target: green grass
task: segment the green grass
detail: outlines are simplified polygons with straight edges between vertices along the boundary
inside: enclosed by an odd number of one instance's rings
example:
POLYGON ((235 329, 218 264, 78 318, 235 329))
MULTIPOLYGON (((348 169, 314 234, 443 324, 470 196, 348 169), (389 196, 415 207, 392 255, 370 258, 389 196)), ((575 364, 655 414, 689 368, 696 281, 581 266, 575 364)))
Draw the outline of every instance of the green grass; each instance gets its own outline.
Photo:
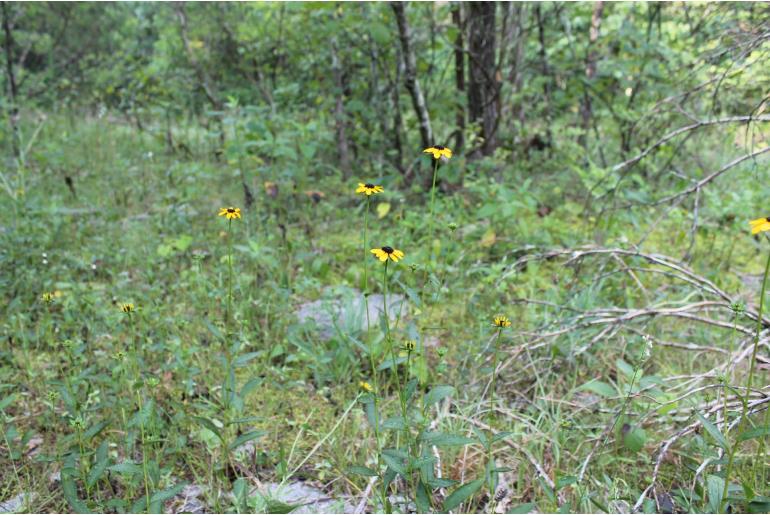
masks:
MULTIPOLYGON (((338 335, 325 342, 295 318, 299 304, 361 286, 363 202, 352 193, 360 177, 343 178, 326 170, 291 176, 287 169, 242 157, 217 160, 206 151, 205 134, 189 137, 195 155, 167 154, 162 139, 102 120, 85 120, 75 128, 53 117, 32 144, 23 169, 3 172, 8 185, 0 216, 3 345, 0 354, 5 440, 0 442, 0 500, 33 491, 29 511, 146 510, 145 492, 167 504, 182 483, 202 485, 211 510, 239 511, 238 485, 297 479, 325 485, 330 494, 356 504, 369 479, 350 472, 354 466, 378 467, 377 448, 357 382, 373 377, 366 350, 371 340, 382 363, 385 343, 378 321, 368 333, 338 335), (240 205, 245 216, 233 224, 234 248, 233 323, 229 330, 222 323, 228 288, 226 222, 215 215, 221 206, 240 205), (229 345, 238 397, 224 410, 225 346, 229 345), (226 452, 227 444, 255 430, 254 455, 226 452), (251 209, 244 206, 240 166, 257 199, 251 209), (279 184, 278 198, 271 198, 262 187, 266 180, 279 184), (121 303, 133 302, 139 310, 129 318, 118 309, 121 303), (325 192, 317 204, 303 193, 310 189, 325 192), (41 301, 42 293, 61 291, 51 304, 41 301), (76 196, 65 185, 64 176, 72 178, 76 196)), ((700 404, 714 398, 722 388, 705 389, 667 406, 690 388, 672 377, 703 373, 724 362, 725 353, 656 345, 649 360, 639 362, 643 332, 660 340, 731 349, 730 311, 713 314, 729 326, 720 328, 680 318, 651 318, 596 338, 604 327, 580 327, 551 338, 542 336, 571 324, 582 311, 611 308, 673 307, 709 299, 707 295, 642 259, 585 258, 578 266, 565 266, 566 256, 513 265, 535 249, 571 248, 592 243, 631 249, 652 222, 643 214, 622 210, 600 218, 584 215, 582 198, 574 178, 561 174, 528 184, 532 171, 502 163, 503 183, 483 174, 467 173, 465 187, 436 195, 435 242, 428 233, 429 192, 407 188, 391 175, 380 179, 387 193, 373 198, 369 232, 371 246, 391 244, 406 252, 406 260, 389 268, 391 293, 407 294, 411 307, 391 330, 396 345, 409 337, 425 345, 426 369, 400 367, 400 378, 420 376, 416 400, 437 385, 453 385, 453 395, 414 415, 416 426, 474 440, 467 445, 422 446, 433 456, 439 453, 442 477, 467 484, 485 479, 471 495, 460 496, 456 510, 489 511, 495 484, 506 489, 501 501, 509 508, 533 502, 538 510, 602 511, 621 501, 633 505, 650 480, 658 444, 695 420, 700 404), (494 336, 493 315, 510 316, 514 327, 502 332, 496 413, 487 413, 494 336), (618 417, 632 379, 647 395, 631 395, 623 416, 618 417), (574 482, 598 437, 601 441, 580 482, 574 482), (539 479, 531 461, 540 464, 558 491, 539 479), (489 445, 487 426, 504 435, 489 445), (389 203, 388 213, 378 220, 376 205, 389 203), (546 216, 537 212, 544 202, 552 209, 546 216)), ((729 293, 754 305, 757 291, 742 284, 739 274, 759 274, 767 245, 747 237, 745 221, 756 213, 740 210, 732 220, 723 219, 724 206, 712 202, 696 235, 691 268, 729 293)), ((658 490, 672 493, 681 509, 708 510, 710 493, 699 481, 720 474, 713 463, 697 480, 693 505, 684 505, 699 465, 717 456, 713 439, 703 431, 677 440, 659 473, 658 490)), ((672 211, 644 242, 642 251, 680 257, 689 244, 690 217, 684 208, 672 211)), ((758 495, 768 495, 766 457, 753 464, 756 440, 738 451, 735 485, 745 482, 758 495)), ((400 414, 398 386, 387 370, 380 373, 379 407, 385 419, 400 414)), ((730 194, 759 209, 762 196, 727 185, 730 194)), ((438 511, 456 486, 435 487, 431 500, 438 511)), ((370 291, 381 292, 381 266, 370 260, 370 291)), ((418 431, 384 433, 391 446, 418 431)), ((415 485, 399 480, 390 487, 413 496, 415 485)), ((742 385, 747 369, 739 365, 731 382, 742 385)), ((371 510, 384 498, 376 490, 368 499, 371 510)), ((759 370, 754 384, 766 385, 767 373, 759 370)), ((738 169, 735 177, 750 178, 754 171, 738 169)), ((734 501, 738 509, 749 509, 747 501, 734 501)))

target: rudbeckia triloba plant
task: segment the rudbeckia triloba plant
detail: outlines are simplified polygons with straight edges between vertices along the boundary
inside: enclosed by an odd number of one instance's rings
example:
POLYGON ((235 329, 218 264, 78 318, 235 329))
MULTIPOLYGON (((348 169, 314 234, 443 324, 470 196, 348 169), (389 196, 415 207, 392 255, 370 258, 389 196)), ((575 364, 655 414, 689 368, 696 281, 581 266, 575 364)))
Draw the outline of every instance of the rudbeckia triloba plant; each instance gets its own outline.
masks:
MULTIPOLYGON (((390 356, 390 367, 394 383, 398 392, 402 419, 404 421, 403 428, 404 437, 409 446, 412 446, 411 435, 407 413, 406 380, 402 383, 398 369, 398 364, 394 350, 390 327, 390 321, 388 313, 388 266, 390 261, 396 263, 405 257, 404 252, 389 246, 384 246, 379 248, 371 249, 371 253, 384 264, 383 273, 383 316, 385 327, 385 333, 386 354, 390 356)), ((384 489, 382 497, 386 497, 384 489)), ((387 488, 387 484, 383 483, 384 488, 387 488)), ((414 442, 414 449, 416 449, 416 442, 414 442)))
POLYGON ((381 193, 384 191, 383 186, 375 185, 371 183, 359 183, 357 188, 355 192, 360 194, 364 194, 368 197, 374 194, 381 193))
POLYGON ((404 257, 404 253, 399 250, 389 246, 385 246, 375 249, 371 249, 371 253, 375 255, 381 262, 385 262, 387 264, 388 259, 394 261, 392 262, 397 262, 404 257))
POLYGON ((227 208, 221 208, 217 216, 225 216, 228 220, 237 219, 241 219, 241 209, 233 207, 229 207, 227 208))
POLYGON ((228 222, 227 243, 228 283, 228 290, 224 320, 225 330, 225 340, 224 344, 226 365, 225 363, 226 376, 223 388, 224 402, 225 410, 229 406, 230 392, 234 385, 229 379, 231 375, 230 369, 231 363, 229 346, 230 324, 232 317, 232 301, 233 275, 232 252, 232 220, 241 219, 241 209, 234 207, 228 207, 226 208, 221 208, 218 215, 226 218, 228 222))
POLYGON ((493 349, 494 354, 493 359, 492 377, 490 391, 490 415, 494 412, 494 402, 495 394, 498 363, 499 349, 499 341, 503 329, 512 326, 510 321, 506 316, 498 315, 493 318, 493 325, 497 328, 497 332, 493 349))
MULTIPOLYGON (((366 204, 364 212, 363 235, 363 256, 364 264, 363 289, 364 306, 367 324, 367 332, 371 326, 368 301, 368 256, 367 252, 368 246, 367 236, 368 228, 368 220, 372 195, 384 192, 384 187, 370 183, 359 183, 355 193, 364 195, 366 199, 366 204)), ((373 406, 373 425, 378 457, 378 465, 380 465, 381 445, 379 429, 378 408, 378 401, 376 393, 379 388, 377 369, 375 359, 374 341, 367 337, 368 345, 368 351, 374 386, 372 387, 367 381, 360 381, 361 389, 372 395, 368 397, 373 406)))
POLYGON ((423 153, 430 154, 432 155, 434 164, 431 193, 431 203, 429 223, 431 227, 429 231, 431 245, 434 238, 433 230, 433 226, 435 199, 435 193, 437 177, 437 172, 439 161, 443 159, 448 160, 452 157, 453 154, 450 148, 438 145, 434 145, 423 150, 423 153))
MULTIPOLYGON (((727 453, 729 457, 725 474, 720 512, 724 513, 726 509, 728 500, 728 487, 734 463, 735 454, 741 441, 750 439, 744 436, 751 431, 744 433, 748 412, 748 403, 751 393, 761 332, 768 275, 770 271, 770 251, 768 253, 761 286, 755 334, 754 335, 752 352, 749 367, 749 371, 743 395, 741 417, 738 423, 738 435, 732 445, 728 446, 727 453)), ((749 222, 752 235, 770 231, 770 215, 762 218, 754 219, 749 222)), ((764 440, 762 439, 756 453, 753 466, 763 461, 764 451, 764 440)), ((765 410, 765 432, 767 429, 768 416, 770 410, 765 410)))

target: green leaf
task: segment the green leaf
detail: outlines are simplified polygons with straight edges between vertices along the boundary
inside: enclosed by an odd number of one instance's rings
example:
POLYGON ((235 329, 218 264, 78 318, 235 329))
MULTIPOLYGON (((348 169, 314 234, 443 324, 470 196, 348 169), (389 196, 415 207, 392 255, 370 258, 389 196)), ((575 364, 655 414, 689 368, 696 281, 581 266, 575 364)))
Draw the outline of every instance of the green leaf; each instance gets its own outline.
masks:
MULTIPOLYGON (((132 504, 129 513, 147 513, 147 496, 143 495, 132 504)), ((152 506, 150 506, 150 510, 152 511, 152 506)))
POLYGON ((394 430, 403 430, 407 427, 403 417, 391 417, 381 422, 381 426, 383 429, 394 430))
POLYGON ((722 502, 722 496, 724 488, 724 481, 721 477, 714 475, 709 475, 707 478, 708 506, 708 511, 712 513, 719 513, 722 502))
POLYGON ((536 510, 536 503, 529 503, 521 504, 512 508, 507 512, 510 514, 526 514, 532 512, 530 511, 536 510))
POLYGON ((440 385, 432 388, 424 397, 424 407, 426 408, 430 406, 455 393, 455 387, 448 385, 440 385))
POLYGON ((263 382, 263 378, 252 378, 243 386, 241 390, 240 395, 245 398, 256 388, 263 382))
POLYGON ((509 437, 515 434, 514 432, 510 431, 503 431, 493 435, 490 439, 490 444, 494 443, 501 440, 509 437))
POLYGON ((474 495, 481 487, 484 483, 484 479, 480 479, 463 484, 451 493, 444 501, 443 506, 443 510, 447 512, 453 509, 474 495))
POLYGON ((646 443, 646 433, 641 427, 633 427, 626 432, 623 437, 623 443, 625 447, 633 452, 640 452, 646 443))
POLYGON ((14 402, 17 396, 17 393, 13 393, 8 396, 4 398, 0 401, 0 410, 4 409, 14 402))
POLYGON ((448 488, 458 483, 458 481, 446 478, 433 478, 426 481, 426 484, 435 489, 442 488, 448 488))
POLYGON ((770 435, 770 426, 759 426, 741 433, 737 438, 737 442, 742 442, 747 440, 761 437, 770 435))
POLYGON ((619 370, 629 379, 633 377, 635 373, 635 369, 628 363, 622 359, 616 359, 616 365, 619 370))
POLYGON ((236 438, 228 447, 229 450, 233 450, 249 441, 259 438, 267 434, 267 431, 259 430, 255 430, 243 434, 236 438))
POLYGON ((383 361, 377 369, 378 371, 382 371, 387 370, 393 367, 393 363, 399 365, 405 363, 407 359, 405 356, 395 357, 395 359, 389 358, 383 361))
POLYGON ((300 504, 292 504, 286 503, 280 500, 271 498, 268 498, 264 500, 266 504, 265 509, 265 513, 270 514, 286 514, 290 513, 302 505, 300 504))
POLYGON ((431 510, 431 505, 430 494, 428 489, 420 479, 416 489, 415 502, 418 513, 429 513, 431 510))
POLYGON ((578 387, 579 390, 587 390, 597 394, 604 397, 614 397, 617 393, 615 388, 611 385, 605 382, 594 379, 578 387))
POLYGON ((199 423, 211 431, 224 443, 223 437, 221 433, 221 429, 215 425, 212 421, 204 417, 192 417, 195 421, 199 423))
POLYGON ((188 483, 183 482, 168 488, 153 493, 150 499, 151 504, 162 503, 173 498, 181 492, 188 483))
POLYGON ((372 469, 364 466, 352 466, 348 468, 348 472, 351 474, 364 476, 369 477, 377 477, 378 473, 372 469))
POLYGON ((712 437, 716 442, 718 446, 725 450, 729 450, 729 444, 719 429, 713 424, 706 419, 699 413, 696 412, 696 415, 706 430, 712 437))
POLYGON ((87 430, 83 435, 86 440, 89 440, 97 435, 102 431, 108 426, 108 421, 103 421, 96 424, 87 430))
POLYGON ((141 407, 128 422, 128 427, 139 427, 147 424, 151 415, 152 415, 154 408, 154 401, 155 400, 151 399, 141 407))
POLYGON ((261 354, 257 352, 248 353, 238 356, 233 362, 233 367, 238 368, 242 367, 249 363, 252 360, 261 354))
POLYGON ((92 488, 102 476, 110 462, 109 458, 106 458, 96 464, 90 471, 87 478, 87 485, 92 488))
POLYGON ((408 475, 404 462, 404 458, 397 453, 393 452, 395 450, 387 450, 382 453, 383 462, 394 471, 406 478, 408 475))
POLYGON ((427 433, 422 433, 421 440, 428 445, 433 445, 441 447, 445 447, 462 446, 478 442, 475 440, 464 436, 449 434, 438 432, 429 432, 427 433))
POLYGON ((112 472, 123 474, 135 474, 142 473, 143 470, 141 466, 129 461, 127 461, 115 465, 109 466, 108 469, 112 472))
POLYGON ((62 474, 61 481, 63 494, 66 500, 75 513, 85 513, 89 514, 92 513, 84 502, 78 498, 77 491, 77 487, 73 478, 68 474, 62 474))

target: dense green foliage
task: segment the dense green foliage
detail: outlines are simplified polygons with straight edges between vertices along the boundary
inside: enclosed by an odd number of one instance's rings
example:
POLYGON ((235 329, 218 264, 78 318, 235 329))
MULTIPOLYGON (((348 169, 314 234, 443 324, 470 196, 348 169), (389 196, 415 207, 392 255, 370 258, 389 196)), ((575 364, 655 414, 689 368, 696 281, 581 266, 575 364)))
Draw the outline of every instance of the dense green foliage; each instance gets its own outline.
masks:
POLYGON ((770 6, 758 3, 72 3, 3 3, 0 195, 0 501, 16 501, 16 511, 130 512, 196 510, 184 498, 197 497, 206 511, 281 513, 293 508, 279 490, 289 485, 314 485, 336 501, 326 510, 498 512, 672 512, 767 512, 770 506, 768 359, 770 320, 758 301, 770 245, 762 232, 751 238, 748 221, 769 215, 767 162, 770 6), (405 259, 383 265, 368 250, 390 245, 405 252, 405 259), (453 158, 436 161, 422 151, 433 143, 453 148, 453 158), (363 304, 382 298, 391 313, 376 313, 365 324, 363 304), (359 182, 385 188, 371 197, 354 193, 359 182), (238 206, 243 218, 217 217, 221 207, 238 206), (498 313, 511 319, 510 328, 492 324, 498 313))

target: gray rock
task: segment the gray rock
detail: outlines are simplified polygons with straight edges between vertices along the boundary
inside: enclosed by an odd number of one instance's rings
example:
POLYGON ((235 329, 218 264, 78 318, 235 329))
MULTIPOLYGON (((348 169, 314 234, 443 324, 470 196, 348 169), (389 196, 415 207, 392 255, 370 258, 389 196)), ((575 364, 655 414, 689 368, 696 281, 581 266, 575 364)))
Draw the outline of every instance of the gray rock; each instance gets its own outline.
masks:
POLYGON ((201 486, 190 484, 185 486, 178 496, 175 497, 171 511, 173 513, 178 513, 199 514, 206 513, 206 507, 204 503, 200 498, 204 495, 201 486))
MULTIPOLYGON (((327 340, 338 334, 351 334, 367 329, 366 303, 362 294, 356 290, 346 290, 341 294, 329 299, 323 299, 304 303, 299 306, 296 312, 297 319, 301 323, 313 321, 322 339, 327 340)), ((384 312, 384 296, 380 294, 369 294, 368 301, 369 322, 372 327, 378 327, 381 314, 384 312)), ((388 317, 392 323, 400 316, 405 317, 407 304, 403 295, 397 294, 388 294, 388 317)))
POLYGON ((612 500, 609 504, 610 513, 621 514, 627 514, 632 512, 631 505, 627 502, 623 500, 612 500))
POLYGON ((32 493, 22 492, 14 497, 5 501, 0 502, 0 513, 18 513, 27 510, 31 504, 36 494, 32 493))
POLYGON ((343 513, 347 514, 354 513, 355 507, 345 501, 331 498, 327 493, 306 483, 300 482, 293 482, 282 485, 276 483, 269 483, 264 485, 265 489, 261 494, 272 499, 291 505, 300 505, 291 513, 302 514, 343 513))

